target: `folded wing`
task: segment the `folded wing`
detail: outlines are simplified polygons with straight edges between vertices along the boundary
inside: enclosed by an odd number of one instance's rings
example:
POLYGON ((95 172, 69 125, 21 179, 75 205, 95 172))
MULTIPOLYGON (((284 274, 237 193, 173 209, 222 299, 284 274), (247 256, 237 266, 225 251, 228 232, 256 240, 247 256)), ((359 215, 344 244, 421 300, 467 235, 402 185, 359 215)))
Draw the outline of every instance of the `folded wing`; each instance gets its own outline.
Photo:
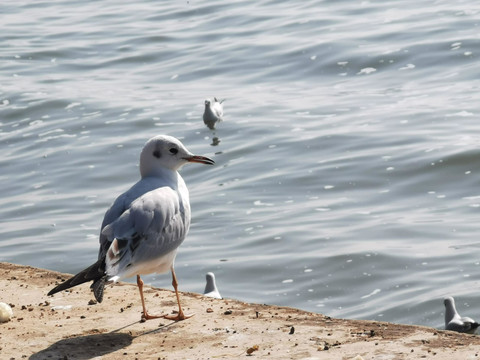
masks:
POLYGON ((120 217, 102 229, 103 245, 109 245, 105 253, 106 274, 110 280, 116 280, 138 274, 167 271, 169 267, 163 269, 160 263, 155 263, 155 260, 176 250, 183 241, 190 225, 190 220, 186 215, 184 206, 176 191, 168 187, 162 187, 146 193, 132 203, 128 209, 122 213, 120 217))

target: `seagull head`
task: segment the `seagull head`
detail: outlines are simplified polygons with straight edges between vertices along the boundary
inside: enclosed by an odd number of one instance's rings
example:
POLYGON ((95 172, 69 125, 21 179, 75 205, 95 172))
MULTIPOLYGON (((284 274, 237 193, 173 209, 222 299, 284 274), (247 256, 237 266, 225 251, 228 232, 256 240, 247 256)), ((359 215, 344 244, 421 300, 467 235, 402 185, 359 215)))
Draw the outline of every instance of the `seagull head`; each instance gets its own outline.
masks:
POLYGON ((179 140, 171 136, 165 135, 158 135, 148 140, 144 146, 140 156, 140 172, 142 177, 153 176, 162 172, 163 169, 169 169, 175 171, 179 170, 184 165, 190 162, 212 165, 215 164, 213 160, 207 157, 192 154, 179 140))
POLYGON ((451 306, 455 307, 455 303, 453 297, 449 296, 448 296, 444 298, 444 305, 447 307, 451 306))
POLYGON ((216 287, 215 277, 214 273, 210 272, 209 271, 206 275, 206 288, 210 289, 210 291, 214 290, 216 287))

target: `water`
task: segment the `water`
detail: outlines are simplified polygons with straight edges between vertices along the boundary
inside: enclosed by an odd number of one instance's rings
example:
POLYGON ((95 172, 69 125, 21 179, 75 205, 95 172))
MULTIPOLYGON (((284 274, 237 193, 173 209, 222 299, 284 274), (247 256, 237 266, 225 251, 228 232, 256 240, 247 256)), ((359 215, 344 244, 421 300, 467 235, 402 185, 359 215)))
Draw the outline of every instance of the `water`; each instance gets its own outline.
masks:
MULTIPOLYGON (((89 2, 73 1, 3 2, 0 74, 0 185, 0 260, 74 273, 91 264, 97 256, 99 228, 105 211, 117 195, 138 179, 138 155, 145 140, 161 132, 178 137, 194 152, 215 158, 216 167, 187 166, 181 171, 190 189, 193 215, 191 230, 177 257, 176 266, 181 290, 202 292, 205 272, 214 271, 223 296, 261 303, 286 305, 338 317, 379 320, 442 327, 444 295, 453 295, 462 314, 477 317, 480 263, 477 225, 480 211, 480 147, 479 6, 476 2, 350 1, 212 1, 119 3, 115 1, 89 2), (225 98, 225 121, 212 133, 201 121, 205 97, 225 98)), ((170 275, 150 275, 145 282, 170 289, 170 275)))

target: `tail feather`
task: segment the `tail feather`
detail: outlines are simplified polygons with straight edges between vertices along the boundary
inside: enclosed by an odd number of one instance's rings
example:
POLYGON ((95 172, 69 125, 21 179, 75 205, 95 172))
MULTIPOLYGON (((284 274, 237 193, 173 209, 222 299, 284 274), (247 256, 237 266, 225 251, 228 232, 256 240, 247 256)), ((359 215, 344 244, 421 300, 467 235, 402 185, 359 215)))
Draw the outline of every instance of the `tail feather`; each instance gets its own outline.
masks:
POLYGON ((105 287, 106 279, 106 275, 104 275, 104 276, 97 280, 92 283, 91 288, 97 301, 100 303, 103 301, 104 287, 105 287))
POLYGON ((106 281, 105 266, 105 259, 101 259, 89 267, 83 270, 71 278, 60 284, 56 286, 56 287, 49 291, 48 295, 52 295, 56 293, 81 284, 93 280, 94 282, 91 286, 94 292, 95 297, 99 303, 103 300, 103 289, 106 281))

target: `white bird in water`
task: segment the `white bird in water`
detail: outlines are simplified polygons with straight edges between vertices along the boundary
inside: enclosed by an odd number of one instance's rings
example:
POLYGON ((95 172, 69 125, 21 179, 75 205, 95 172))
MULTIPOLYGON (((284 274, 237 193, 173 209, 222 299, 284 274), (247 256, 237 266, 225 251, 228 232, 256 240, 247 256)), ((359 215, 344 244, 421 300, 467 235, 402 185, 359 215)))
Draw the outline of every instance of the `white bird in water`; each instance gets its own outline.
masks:
POLYGON ((447 297, 444 299, 445 311, 445 329, 459 332, 464 333, 474 334, 476 330, 480 325, 472 319, 468 317, 461 317, 458 313, 455 307, 455 303, 453 297, 447 297))
POLYGON ((222 297, 219 292, 216 285, 214 273, 210 272, 209 271, 206 275, 206 284, 204 292, 204 296, 210 297, 218 299, 222 299, 222 297))
POLYGON ((213 102, 209 99, 205 99, 205 108, 203 116, 203 120, 205 124, 210 129, 215 129, 216 123, 223 120, 223 105, 224 99, 220 101, 215 97, 213 102))
POLYGON ((91 287, 98 302, 102 302, 105 283, 111 281, 115 282, 136 275, 143 309, 142 319, 165 318, 178 321, 190 317, 183 313, 180 303, 174 266, 175 257, 178 249, 188 233, 191 217, 188 188, 178 171, 186 163, 197 163, 213 165, 214 161, 207 157, 194 155, 175 137, 160 135, 149 139, 144 146, 140 156, 140 169, 141 179, 127 191, 119 196, 105 214, 100 233, 100 245, 98 261, 50 291, 49 295, 89 281, 93 281, 91 287), (172 282, 176 295, 179 310, 177 316, 163 315, 150 315, 146 310, 143 292, 143 282, 139 275, 154 273, 164 273, 170 270, 172 275, 172 282))

